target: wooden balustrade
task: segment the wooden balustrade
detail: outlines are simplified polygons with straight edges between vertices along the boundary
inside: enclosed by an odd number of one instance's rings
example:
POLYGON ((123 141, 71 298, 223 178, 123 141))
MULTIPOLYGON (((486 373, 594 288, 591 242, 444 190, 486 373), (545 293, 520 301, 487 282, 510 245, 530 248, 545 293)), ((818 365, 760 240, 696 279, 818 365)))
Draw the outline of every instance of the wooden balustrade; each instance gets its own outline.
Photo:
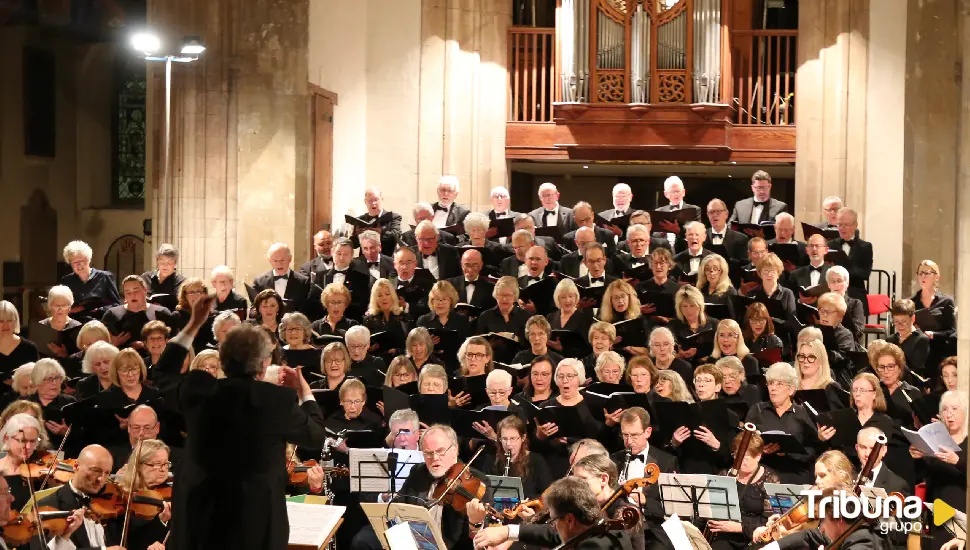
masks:
POLYGON ((558 67, 555 43, 555 28, 525 27, 515 26, 508 30, 508 46, 509 58, 508 67, 509 91, 508 120, 516 122, 549 122, 553 120, 552 103, 558 100, 558 67))
POLYGON ((797 30, 746 30, 731 32, 731 51, 732 93, 724 96, 733 98, 736 124, 753 125, 795 125, 794 99, 797 62, 797 30))

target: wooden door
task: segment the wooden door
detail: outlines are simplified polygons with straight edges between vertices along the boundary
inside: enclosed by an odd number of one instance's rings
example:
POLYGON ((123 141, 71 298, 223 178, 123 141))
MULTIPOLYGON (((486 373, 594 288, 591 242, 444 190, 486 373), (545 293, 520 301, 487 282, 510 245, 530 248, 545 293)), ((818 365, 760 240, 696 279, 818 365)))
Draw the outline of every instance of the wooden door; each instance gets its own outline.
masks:
POLYGON ((313 119, 313 177, 311 197, 312 209, 312 227, 311 235, 323 229, 330 229, 332 223, 333 147, 333 122, 334 108, 336 104, 336 95, 318 88, 312 91, 313 119))

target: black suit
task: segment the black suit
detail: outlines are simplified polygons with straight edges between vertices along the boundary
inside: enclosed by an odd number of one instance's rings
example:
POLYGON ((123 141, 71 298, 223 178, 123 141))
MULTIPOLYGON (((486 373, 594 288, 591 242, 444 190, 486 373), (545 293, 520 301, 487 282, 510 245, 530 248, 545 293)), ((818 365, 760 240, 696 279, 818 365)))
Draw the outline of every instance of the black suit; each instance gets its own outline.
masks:
MULTIPOLYGON (((572 252, 563 256, 559 263, 559 271, 571 277, 576 278, 580 276, 580 266, 583 261, 578 252, 572 252)), ((612 263, 608 258, 607 263, 607 271, 612 273, 612 263)))
POLYGON ((480 276, 475 283, 471 301, 467 300, 466 288, 464 275, 447 279, 458 292, 460 303, 470 303, 471 305, 485 309, 489 309, 495 306, 496 302, 493 296, 494 284, 480 276))
MULTIPOLYGON (((379 278, 389 278, 395 275, 392 257, 381 254, 379 257, 378 266, 380 275, 379 278)), ((372 277, 369 264, 364 256, 358 256, 351 261, 351 268, 369 277, 372 277)))
MULTIPOLYGON (((659 248, 664 248, 672 252, 671 246, 669 242, 666 238, 657 237, 652 234, 650 238, 650 243, 648 251, 650 253, 659 248)), ((616 249, 618 253, 621 252, 629 253, 630 249, 626 240, 622 240, 617 243, 616 249)))
MULTIPOLYGON (((448 215, 446 219, 446 226, 453 226, 462 223, 470 211, 466 208, 456 203, 453 203, 448 209, 448 215)), ((432 203, 432 208, 436 211, 439 209, 444 209, 439 202, 432 203)))
MULTIPOLYGON (((560 204, 558 208, 558 213, 556 226, 559 228, 560 233, 564 235, 569 232, 577 228, 574 217, 573 210, 560 204)), ((528 213, 533 219, 537 228, 546 227, 545 219, 545 210, 542 206, 528 213)))
MULTIPOLYGON (((749 224, 754 207, 754 198, 750 197, 735 203, 729 222, 737 222, 743 224, 749 224)), ((769 198, 759 217, 758 223, 769 222, 774 222, 776 216, 783 212, 787 212, 787 204, 773 198, 769 198)))
POLYGON ((615 208, 610 208, 612 209, 605 210, 599 213, 599 216, 603 218, 608 221, 611 221, 612 219, 628 215, 634 211, 634 208, 629 208, 623 213, 618 214, 615 208))
MULTIPOLYGON (((38 506, 48 506, 63 511, 72 511, 89 505, 89 499, 85 496, 81 496, 73 491, 70 484, 64 484, 57 491, 38 501, 38 506)), ((122 526, 119 519, 109 520, 104 526, 105 547, 120 544, 122 526)), ((95 542, 89 539, 85 526, 81 525, 69 538, 78 550, 94 549, 101 548, 101 544, 95 546, 95 542)), ((31 549, 38 549, 45 548, 40 543, 39 539, 35 537, 30 544, 31 549)), ((136 528, 133 522, 129 529, 136 528)), ((120 466, 115 465, 115 470, 120 466)), ((132 536, 136 533, 132 532, 132 536)))
MULTIPOLYGON (((844 266, 848 271, 850 275, 850 288, 865 289, 871 273, 873 264, 873 251, 872 244, 855 237, 849 245, 848 262, 849 265, 844 266)), ((838 238, 828 242, 827 245, 830 249, 841 251, 845 240, 838 238)))
MULTIPOLYGON (((677 457, 663 450, 656 443, 650 443, 647 453, 646 464, 652 463, 657 465, 662 473, 677 473, 679 469, 677 457)), ((645 513, 645 520, 662 522, 665 516, 660 497, 659 484, 654 484, 645 489, 645 496, 647 501, 643 508, 645 513)), ((626 463, 626 449, 611 453, 610 457, 616 466, 620 476, 624 475, 624 467, 626 463)))
MULTIPOLYGON (((596 241, 606 246, 606 252, 608 258, 616 253, 615 237, 613 233, 601 227, 593 227, 596 241)), ((564 245, 567 249, 575 251, 577 250, 575 242, 576 230, 566 233, 563 237, 564 245)))
POLYGON ((888 493, 898 492, 904 495, 908 495, 912 494, 912 487, 902 478, 890 470, 883 461, 881 468, 873 481, 873 486, 882 488, 888 493))
MULTIPOLYGON (((288 280, 283 298, 292 302, 292 311, 295 311, 307 313, 311 289, 311 281, 309 277, 301 273, 290 270, 288 273, 288 280)), ((274 278, 274 272, 271 270, 255 278, 252 285, 255 291, 258 293, 266 289, 275 289, 274 278)))
MULTIPOLYGON (((743 233, 729 229, 726 225, 722 232, 723 234, 721 245, 727 249, 728 255, 728 260, 732 259, 744 262, 748 260, 747 249, 747 245, 749 238, 743 233)), ((705 242, 709 244, 713 244, 713 235, 714 231, 711 227, 707 227, 707 237, 705 242)))
MULTIPOLYGON (((439 242, 434 255, 436 255, 438 263, 438 279, 443 280, 459 276, 462 272, 460 262, 460 258, 456 248, 439 242)), ((423 268, 423 255, 416 246, 413 251, 417 259, 417 266, 423 268)))
POLYGON ((230 310, 247 310, 249 306, 248 301, 243 296, 239 295, 236 291, 231 289, 225 301, 220 302, 216 298, 215 311, 220 312, 230 310))
POLYGON ((288 480, 285 463, 287 442, 310 448, 321 448, 325 437, 324 419, 317 403, 311 399, 300 405, 292 389, 265 383, 252 377, 234 376, 219 380, 203 371, 191 371, 179 378, 178 373, 187 353, 179 335, 168 343, 156 367, 161 372, 168 374, 170 382, 163 389, 167 404, 185 418, 188 433, 186 450, 174 495, 170 543, 172 548, 286 549, 289 531, 285 503, 285 490, 288 480), (227 456, 242 459, 228 462, 216 458, 227 456))
MULTIPOLYGON (((590 275, 588 274, 581 277, 576 278, 574 282, 577 286, 586 288, 590 287, 590 275)), ((607 273, 604 273, 604 279, 603 286, 609 286, 612 282, 617 280, 617 278, 612 276, 607 273)), ((598 305, 594 307, 600 307, 598 305)))
MULTIPOLYGON (((402 215, 389 211, 383 211, 380 215, 378 224, 381 229, 381 242, 382 250, 389 251, 393 251, 401 234, 402 215)), ((379 217, 367 213, 357 217, 365 222, 369 222, 379 217)))
MULTIPOLYGON (((355 269, 352 264, 343 272, 344 276, 343 284, 351 292, 351 306, 354 306, 348 312, 348 316, 356 320, 360 320, 367 308, 370 296, 370 285, 371 279, 369 274, 365 274, 355 269)), ((326 288, 327 285, 334 282, 335 276, 338 272, 335 268, 328 271, 317 273, 314 280, 315 284, 322 288, 326 288)))
MULTIPOLYGON (((402 233, 400 240, 402 245, 412 248, 417 248, 417 242, 413 230, 409 230, 409 231, 402 233)), ((439 241, 444 244, 455 246, 458 244, 458 240, 456 236, 449 232, 445 231, 439 231, 439 241)))
MULTIPOLYGON (((472 539, 469 535, 469 528, 467 516, 463 513, 459 513, 449 506, 443 506, 441 514, 441 533, 443 541, 449 549, 473 550, 472 539)), ((424 463, 416 465, 412 468, 399 493, 399 499, 405 503, 422 503, 427 499, 435 480, 424 463), (406 497, 417 497, 412 499, 406 497)), ((485 495, 481 500, 485 503, 492 503, 492 489, 488 487, 489 481, 486 475, 474 468, 470 468, 471 475, 482 481, 487 487, 485 495)))
MULTIPOLYGON (((688 275, 692 273, 690 262, 692 257, 689 251, 686 249, 673 256, 673 260, 676 265, 680 267, 683 272, 688 275)), ((702 259, 712 254, 712 252, 706 248, 702 248, 699 257, 702 259)), ((700 269, 700 265, 698 263, 698 270, 700 269)))
MULTIPOLYGON (((812 287, 811 276, 813 269, 810 265, 800 267, 789 273, 786 281, 786 285, 796 296, 800 291, 801 287, 812 287)), ((816 269, 820 272, 818 284, 826 284, 826 274, 831 265, 822 263, 824 264, 816 269)))
POLYGON ((312 278, 314 274, 331 269, 333 265, 333 261, 332 257, 324 257, 319 255, 303 264, 299 267, 299 272, 310 278, 312 278))

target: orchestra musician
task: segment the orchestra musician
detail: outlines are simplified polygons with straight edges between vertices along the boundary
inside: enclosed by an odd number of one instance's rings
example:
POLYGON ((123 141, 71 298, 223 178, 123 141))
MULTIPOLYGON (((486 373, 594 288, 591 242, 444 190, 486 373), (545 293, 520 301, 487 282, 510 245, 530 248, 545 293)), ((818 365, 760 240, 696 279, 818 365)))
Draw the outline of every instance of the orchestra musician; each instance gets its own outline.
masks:
MULTIPOLYGON (((759 434, 755 433, 751 435, 746 451, 741 449, 743 434, 736 435, 731 445, 731 454, 736 458, 739 452, 745 452, 740 467, 735 476, 738 483, 738 494, 741 513, 741 521, 723 521, 712 520, 707 523, 713 536, 711 543, 713 550, 740 550, 748 546, 754 535, 755 530, 765 524, 770 516, 770 508, 766 508, 765 503, 768 496, 764 487, 764 483, 781 483, 777 474, 769 468, 761 464, 765 442, 759 434)), ((730 470, 724 470, 718 475, 731 475, 730 470)))
MULTIPOLYGON (((169 447, 159 439, 142 439, 138 454, 133 452, 116 476, 119 486, 126 490, 152 490, 168 484, 171 465, 169 447), (134 471, 133 480, 130 472, 134 471)), ((171 503, 165 500, 157 516, 150 520, 139 518, 132 518, 132 529, 125 546, 126 550, 149 550, 152 545, 163 544, 168 532, 168 524, 171 519, 171 503)))
MULTIPOLYGON (((662 473, 673 473, 681 471, 677 457, 665 451, 659 445, 651 445, 649 439, 652 433, 650 413, 642 407, 631 407, 620 414, 620 428, 624 449, 610 455, 621 481, 625 481, 644 477, 644 469, 647 464, 656 464, 662 473)), ((636 490, 629 500, 641 508, 645 521, 663 523, 664 513, 661 503, 659 485, 652 485, 645 490, 636 490)))
MULTIPOLYGON (((175 489, 170 543, 176 548, 284 548, 289 537, 284 499, 285 477, 285 446, 288 441, 309 448, 321 448, 325 435, 322 415, 309 386, 298 371, 283 367, 285 386, 262 383, 260 379, 269 363, 273 347, 268 335, 248 325, 241 325, 231 330, 220 349, 220 358, 227 377, 221 381, 202 371, 191 371, 165 388, 166 404, 185 418, 188 434, 185 459, 175 489), (211 461, 216 456, 247 456, 245 461, 211 461)), ((214 299, 206 297, 195 305, 190 322, 182 332, 170 341, 158 366, 163 371, 178 372, 194 336, 208 316, 214 299)))
MULTIPOLYGON (((21 466, 30 461, 38 447, 49 448, 49 442, 45 441, 47 434, 42 432, 40 421, 32 415, 25 413, 13 414, 5 423, 0 431, 0 438, 5 455, 0 460, 0 475, 5 477, 10 488, 10 493, 13 498, 13 506, 19 510, 30 500, 30 490, 27 485, 29 479, 21 474, 21 466)), ((34 477, 33 484, 35 489, 39 488, 41 480, 34 477)))
MULTIPOLYGON (((434 491, 449 481, 445 477, 449 470, 458 463, 459 444, 457 436, 451 426, 435 424, 424 430, 420 438, 419 447, 424 456, 424 463, 413 466, 399 493, 397 498, 403 502, 412 501, 422 503, 429 502, 434 491)), ((450 550, 472 550, 473 546, 470 531, 471 514, 460 512, 449 506, 440 503, 431 507, 430 512, 433 519, 440 524, 442 538, 450 550)), ((468 472, 488 487, 482 501, 489 504, 492 500, 492 494, 487 475, 471 467, 468 472)), ((473 506, 469 502, 468 509, 473 506)))
MULTIPOLYGON (((815 550, 819 548, 830 548, 832 543, 845 533, 852 527, 856 528, 847 535, 839 547, 839 550, 866 550, 884 548, 886 544, 881 536, 869 522, 863 522, 857 526, 854 519, 827 514, 821 520, 817 528, 803 530, 784 537, 778 541, 778 550, 815 550)), ((819 501, 827 496, 834 496, 838 491, 844 489, 834 487, 823 490, 819 501)))

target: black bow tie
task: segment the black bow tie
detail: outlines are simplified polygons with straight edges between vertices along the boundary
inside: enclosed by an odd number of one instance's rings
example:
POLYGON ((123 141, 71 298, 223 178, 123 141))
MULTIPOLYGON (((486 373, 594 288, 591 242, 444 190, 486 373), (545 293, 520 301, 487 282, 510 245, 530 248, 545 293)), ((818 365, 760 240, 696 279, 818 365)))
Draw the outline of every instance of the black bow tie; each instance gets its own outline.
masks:
POLYGON ((439 205, 441 204, 436 203, 433 208, 434 208, 435 211, 442 211, 447 212, 449 209, 446 207, 439 205))
POLYGON ((423 259, 426 259, 436 257, 436 251, 435 253, 429 254, 422 254, 423 259))
POLYGON ((631 454, 630 456, 630 460, 632 461, 638 459, 643 462, 645 462, 646 458, 644 453, 639 453, 641 454, 631 454))
POLYGON ((808 265, 810 272, 819 272, 819 274, 824 266, 814 267, 816 266, 808 265))
POLYGON ((494 215, 497 218, 499 218, 507 215, 507 212, 495 212, 494 215))
POLYGON ((593 282, 605 282, 605 276, 600 276, 602 277, 590 277, 590 281, 593 282))
POLYGON ((476 281, 471 281, 465 280, 465 285, 467 286, 471 285, 475 285, 477 283, 477 279, 476 281))
POLYGON ((372 262, 368 262, 368 266, 373 267, 377 267, 379 266, 379 262, 378 261, 374 261, 372 262))
POLYGON ((545 215, 549 215, 551 214, 553 215, 557 212, 554 210, 546 210, 544 211, 545 215))
POLYGON ((854 245, 855 241, 855 239, 851 239, 847 240, 843 240, 843 243, 848 245, 850 246, 854 245))
POLYGON ((339 269, 334 269, 334 274, 346 274, 348 270, 346 269, 341 270, 339 269))
POLYGON ((712 233, 712 239, 715 238, 719 238, 723 239, 724 238, 724 234, 722 233, 712 233))
POLYGON ((621 217, 626 215, 626 211, 615 210, 615 217, 621 217))
POLYGON ((753 202, 754 206, 765 206, 767 203, 767 201, 762 202, 756 201, 753 202))
POLYGON ((286 275, 274 275, 273 280, 275 281, 274 282, 278 280, 284 280, 288 279, 288 274, 284 274, 286 275))
POLYGON ((529 282, 536 281, 536 282, 541 280, 541 277, 527 276, 527 282, 529 282))

